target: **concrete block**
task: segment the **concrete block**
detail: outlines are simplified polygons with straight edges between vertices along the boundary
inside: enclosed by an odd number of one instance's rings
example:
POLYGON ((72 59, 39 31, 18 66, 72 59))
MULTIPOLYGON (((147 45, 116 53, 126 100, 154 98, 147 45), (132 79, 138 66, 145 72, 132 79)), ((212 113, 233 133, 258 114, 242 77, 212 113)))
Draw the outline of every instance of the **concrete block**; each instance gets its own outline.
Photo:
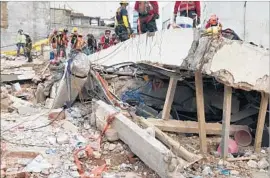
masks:
MULTIPOLYGON (((115 116, 116 117, 112 124, 112 128, 116 130, 120 139, 126 143, 130 147, 131 151, 135 154, 147 165, 152 169, 158 173, 160 177, 165 178, 172 177, 172 173, 176 168, 179 161, 175 160, 176 156, 171 153, 169 149, 166 147, 159 141, 150 135, 145 131, 137 125, 120 113, 115 116), (165 156, 171 155, 171 159, 169 159, 165 156)), ((96 117, 104 119, 110 115, 116 113, 117 111, 113 106, 108 105, 102 101, 93 101, 97 106, 96 112, 96 117)))

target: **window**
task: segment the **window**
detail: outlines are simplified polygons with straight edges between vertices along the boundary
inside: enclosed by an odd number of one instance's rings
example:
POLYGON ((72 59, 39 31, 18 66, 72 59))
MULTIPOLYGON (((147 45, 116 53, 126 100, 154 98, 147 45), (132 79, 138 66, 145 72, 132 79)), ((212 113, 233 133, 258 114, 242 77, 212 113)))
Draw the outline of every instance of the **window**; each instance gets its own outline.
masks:
POLYGON ((8 13, 7 6, 7 2, 5 2, 1 1, 1 28, 7 29, 8 27, 8 13))

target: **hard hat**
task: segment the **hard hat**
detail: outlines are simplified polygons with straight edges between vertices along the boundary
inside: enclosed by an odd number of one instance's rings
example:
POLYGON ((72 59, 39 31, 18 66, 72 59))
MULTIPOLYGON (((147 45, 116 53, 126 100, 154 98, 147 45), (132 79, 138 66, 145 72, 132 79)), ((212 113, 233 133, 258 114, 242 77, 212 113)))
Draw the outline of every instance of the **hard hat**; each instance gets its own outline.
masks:
POLYGON ((21 29, 19 29, 18 32, 23 32, 23 30, 21 29))
POLYGON ((129 4, 126 0, 122 0, 121 2, 120 0, 120 4, 124 4, 128 5, 129 4))
POLYGON ((76 27, 75 26, 72 30, 73 33, 78 31, 78 28, 76 27))
POLYGON ((63 28, 61 28, 57 31, 62 32, 63 32, 63 28))

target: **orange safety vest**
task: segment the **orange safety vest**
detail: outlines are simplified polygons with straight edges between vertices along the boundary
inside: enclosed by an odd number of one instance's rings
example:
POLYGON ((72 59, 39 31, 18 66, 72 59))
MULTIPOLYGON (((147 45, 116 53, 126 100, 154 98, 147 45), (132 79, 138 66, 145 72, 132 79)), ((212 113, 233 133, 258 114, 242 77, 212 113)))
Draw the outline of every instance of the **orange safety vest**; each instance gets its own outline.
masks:
POLYGON ((76 50, 82 50, 82 48, 85 43, 82 37, 78 37, 77 40, 75 47, 76 50))

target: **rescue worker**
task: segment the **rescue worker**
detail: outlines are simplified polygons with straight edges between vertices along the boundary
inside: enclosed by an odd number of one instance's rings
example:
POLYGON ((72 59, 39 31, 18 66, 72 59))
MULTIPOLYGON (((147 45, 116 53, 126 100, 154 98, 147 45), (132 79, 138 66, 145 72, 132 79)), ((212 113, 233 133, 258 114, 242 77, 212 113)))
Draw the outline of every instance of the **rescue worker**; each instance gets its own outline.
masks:
POLYGON ((20 50, 22 47, 23 51, 24 57, 25 55, 25 50, 26 38, 24 34, 23 35, 23 30, 21 29, 19 29, 18 32, 16 39, 17 52, 17 56, 21 55, 20 54, 20 50))
POLYGON ((28 58, 28 62, 32 62, 33 61, 31 53, 32 47, 32 41, 30 36, 29 33, 24 33, 24 34, 26 38, 25 51, 26 49, 26 57, 28 58))
POLYGON ((78 30, 75 26, 72 31, 71 38, 71 48, 74 49, 75 47, 76 41, 78 37, 78 30))
POLYGON ((211 33, 216 34, 221 33, 222 27, 221 23, 219 21, 218 16, 217 18, 216 14, 212 14, 214 15, 211 15, 205 27, 206 31, 209 33, 211 33), (212 27, 218 27, 216 28, 210 28, 212 27))
POLYGON ((108 49, 106 48, 110 47, 110 41, 111 41, 110 37, 111 31, 109 30, 105 30, 105 35, 102 36, 100 40, 101 48, 102 49, 108 49))
POLYGON ((174 7, 174 22, 176 21, 177 13, 180 12, 180 16, 183 16, 188 17, 193 19, 193 25, 194 29, 197 25, 201 24, 200 23, 201 9, 200 5, 200 1, 176 1, 174 7))
POLYGON ((54 28, 53 32, 49 37, 49 45, 50 43, 52 50, 53 55, 54 53, 53 57, 54 55, 54 59, 57 58, 57 30, 55 29, 54 28))
POLYGON ((110 43, 111 46, 116 45, 118 43, 118 39, 116 35, 117 34, 112 34, 111 40, 110 43))
POLYGON ((115 32, 117 36, 118 36, 121 41, 121 42, 127 40, 132 33, 132 29, 131 29, 128 17, 128 12, 126 8, 128 6, 128 2, 126 1, 121 1, 120 3, 121 7, 118 8, 116 13, 115 20, 115 32))
POLYGON ((87 37, 87 45, 89 52, 89 54, 92 54, 96 52, 97 50, 97 42, 93 35, 94 34, 88 34, 87 37))
POLYGON ((135 5, 135 9, 138 13, 139 14, 138 25, 138 32, 140 33, 153 32, 157 31, 156 19, 160 18, 159 17, 159 9, 158 2, 156 1, 136 1, 135 5))
POLYGON ((75 48, 76 52, 82 52, 82 49, 85 47, 86 43, 83 38, 83 35, 78 33, 78 34, 75 44, 75 48))
POLYGON ((219 21, 218 16, 217 18, 216 14, 212 14, 209 19, 205 27, 206 29, 210 27, 216 26, 220 26, 218 27, 222 28, 222 26, 220 22, 219 21))
POLYGON ((56 49, 57 47, 57 30, 56 29, 52 31, 54 32, 49 36, 49 44, 51 45, 52 49, 56 49))
POLYGON ((67 39, 64 39, 64 33, 63 29, 59 29, 57 37, 57 56, 60 57, 66 57, 66 46, 65 48, 66 43, 65 40, 67 39))
MULTIPOLYGON (((68 37, 68 30, 65 28, 63 31, 63 36, 65 47, 65 49, 67 49, 69 40, 68 37)), ((66 50, 65 52, 65 58, 66 56, 66 50)))

